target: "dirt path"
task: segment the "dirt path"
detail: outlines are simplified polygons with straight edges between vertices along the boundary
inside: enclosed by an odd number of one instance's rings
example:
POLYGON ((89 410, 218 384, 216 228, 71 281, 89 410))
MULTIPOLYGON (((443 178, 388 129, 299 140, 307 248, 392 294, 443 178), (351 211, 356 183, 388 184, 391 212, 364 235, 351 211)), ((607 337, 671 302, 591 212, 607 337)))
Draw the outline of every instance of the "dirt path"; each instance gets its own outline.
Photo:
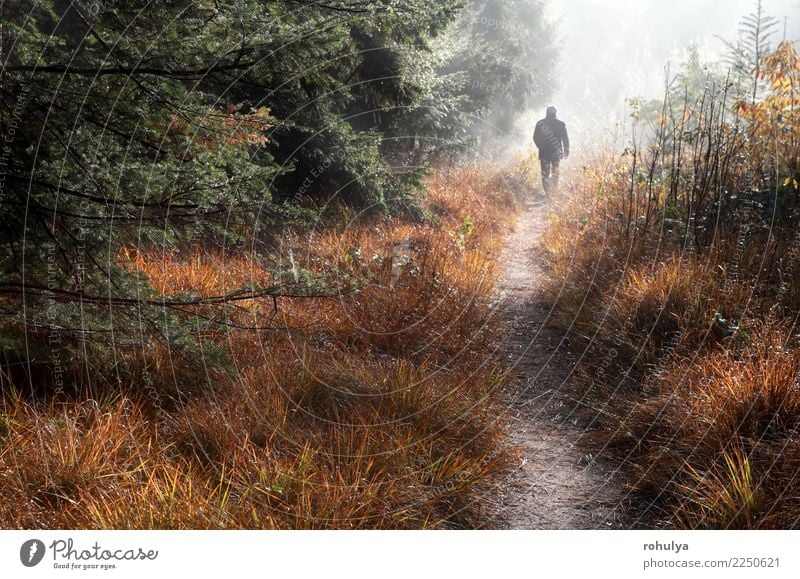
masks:
POLYGON ((503 270, 498 289, 506 302, 505 315, 508 326, 507 353, 519 377, 509 395, 509 403, 514 419, 511 425, 512 441, 521 450, 521 462, 504 494, 500 517, 511 529, 577 529, 624 528, 627 520, 622 483, 609 465, 582 454, 577 443, 585 431, 579 425, 564 389, 565 382, 574 366, 574 358, 565 347, 564 335, 546 325, 551 313, 549 307, 536 299, 534 291, 543 274, 541 250, 538 243, 546 224, 546 207, 533 207, 523 212, 500 257, 503 270))

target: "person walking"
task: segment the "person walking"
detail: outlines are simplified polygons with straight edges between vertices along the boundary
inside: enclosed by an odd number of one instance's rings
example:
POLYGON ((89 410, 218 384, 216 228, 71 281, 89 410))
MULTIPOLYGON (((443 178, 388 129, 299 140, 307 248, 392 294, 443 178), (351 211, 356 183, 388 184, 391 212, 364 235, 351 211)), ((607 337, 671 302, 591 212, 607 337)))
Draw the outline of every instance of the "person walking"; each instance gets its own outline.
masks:
POLYGON ((569 156, 569 141, 565 123, 557 118, 557 110, 553 105, 546 109, 546 117, 536 123, 533 139, 539 153, 544 191, 547 196, 558 189, 559 180, 560 162, 569 156))

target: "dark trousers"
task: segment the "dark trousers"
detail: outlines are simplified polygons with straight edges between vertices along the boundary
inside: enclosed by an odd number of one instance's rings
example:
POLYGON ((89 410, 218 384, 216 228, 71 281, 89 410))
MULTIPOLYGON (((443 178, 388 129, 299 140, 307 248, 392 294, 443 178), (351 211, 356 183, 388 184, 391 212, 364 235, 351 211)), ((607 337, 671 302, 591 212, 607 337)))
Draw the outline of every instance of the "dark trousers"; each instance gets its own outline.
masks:
POLYGON ((541 159, 540 158, 543 187, 546 194, 550 194, 558 189, 559 179, 560 159, 549 160, 541 159))

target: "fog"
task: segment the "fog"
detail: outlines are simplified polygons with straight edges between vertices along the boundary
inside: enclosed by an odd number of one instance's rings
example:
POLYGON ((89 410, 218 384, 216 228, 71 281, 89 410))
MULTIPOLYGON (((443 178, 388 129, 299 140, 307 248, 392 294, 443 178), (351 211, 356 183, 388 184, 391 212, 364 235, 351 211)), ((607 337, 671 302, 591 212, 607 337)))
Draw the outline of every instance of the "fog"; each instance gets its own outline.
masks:
MULTIPOLYGON (((755 10, 755 0, 734 0, 722 2, 711 0, 674 0, 668 3, 661 0, 550 0, 548 12, 558 29, 562 47, 560 70, 561 85, 552 100, 559 110, 559 116, 569 124, 576 148, 608 135, 598 135, 598 128, 613 126, 615 119, 621 119, 624 100, 630 97, 660 98, 663 93, 665 66, 669 63, 674 72, 684 59, 686 48, 693 43, 697 45, 704 59, 717 60, 725 53, 725 46, 718 36, 735 41, 739 23, 743 16, 755 10)), ((800 39, 800 0, 763 0, 765 14, 778 18, 780 22, 773 41, 780 41, 786 29, 786 38, 800 39)), ((532 123, 543 114, 543 110, 525 116, 525 125, 532 123)))

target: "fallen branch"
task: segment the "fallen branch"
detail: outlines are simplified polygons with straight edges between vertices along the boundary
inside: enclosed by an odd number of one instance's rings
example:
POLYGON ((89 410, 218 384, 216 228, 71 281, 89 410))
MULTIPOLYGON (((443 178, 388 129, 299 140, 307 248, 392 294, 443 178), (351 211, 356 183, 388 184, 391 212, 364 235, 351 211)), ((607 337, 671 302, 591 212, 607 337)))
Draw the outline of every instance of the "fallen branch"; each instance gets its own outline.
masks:
POLYGON ((277 309, 277 298, 300 299, 336 299, 357 291, 361 288, 355 288, 329 293, 306 294, 286 292, 286 286, 278 285, 256 290, 241 290, 219 296, 202 297, 190 300, 178 300, 166 298, 156 299, 127 298, 107 296, 98 296, 82 292, 49 287, 33 283, 5 283, 0 286, 0 294, 14 295, 27 294, 43 295, 50 294, 60 297, 67 301, 95 303, 106 305, 133 306, 148 305, 167 307, 180 307, 223 304, 254 299, 271 297, 277 309))

